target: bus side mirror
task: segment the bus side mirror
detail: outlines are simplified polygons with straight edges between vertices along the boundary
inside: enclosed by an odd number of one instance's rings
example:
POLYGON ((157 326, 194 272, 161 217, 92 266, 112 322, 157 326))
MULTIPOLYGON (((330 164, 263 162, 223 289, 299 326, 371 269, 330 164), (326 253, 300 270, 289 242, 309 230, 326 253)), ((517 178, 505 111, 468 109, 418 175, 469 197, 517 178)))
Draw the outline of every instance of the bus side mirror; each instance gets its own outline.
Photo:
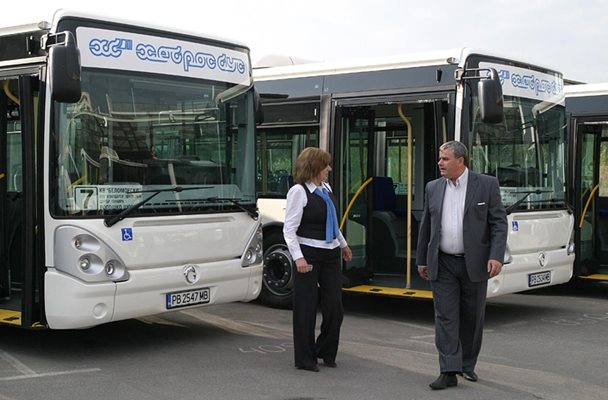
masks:
POLYGON ((480 106, 481 121, 485 123, 498 123, 502 122, 504 117, 503 110, 503 100, 502 87, 497 73, 495 69, 491 68, 489 76, 487 78, 478 80, 478 95, 480 106))
POLYGON ((254 87, 254 104, 255 110, 254 108, 255 124, 257 125, 261 125, 264 121, 264 113, 262 108, 261 97, 258 92, 254 87))
POLYGON ((81 72, 80 53, 70 32, 65 32, 65 41, 62 43, 56 43, 51 46, 49 50, 49 76, 52 99, 59 102, 74 103, 78 102, 81 97, 81 72))

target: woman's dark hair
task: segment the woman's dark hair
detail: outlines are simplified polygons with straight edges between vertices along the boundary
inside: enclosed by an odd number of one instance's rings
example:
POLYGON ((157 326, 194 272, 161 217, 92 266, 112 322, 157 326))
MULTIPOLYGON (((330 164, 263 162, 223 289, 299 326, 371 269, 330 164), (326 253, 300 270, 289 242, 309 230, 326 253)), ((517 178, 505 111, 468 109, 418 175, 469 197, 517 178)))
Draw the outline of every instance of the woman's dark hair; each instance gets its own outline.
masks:
POLYGON ((295 166, 294 181, 299 184, 302 184, 313 179, 326 167, 331 164, 331 155, 327 152, 319 148, 313 147, 307 147, 298 156, 296 160, 295 166))

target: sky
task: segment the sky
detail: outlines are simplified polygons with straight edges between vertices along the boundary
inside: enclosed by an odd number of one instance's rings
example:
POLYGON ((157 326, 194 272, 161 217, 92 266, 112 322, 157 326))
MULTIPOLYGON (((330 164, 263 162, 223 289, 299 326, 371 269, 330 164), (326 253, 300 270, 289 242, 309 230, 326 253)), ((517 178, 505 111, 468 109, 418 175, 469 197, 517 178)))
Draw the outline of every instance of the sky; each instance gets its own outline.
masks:
POLYGON ((153 1, 106 0, 98 2, 83 0, 25 0, 11 3, 10 11, 0 13, 0 27, 52 20, 54 11, 60 8, 97 13, 188 30, 236 40, 249 46, 253 64, 270 53, 317 61, 336 61, 469 47, 520 59, 552 68, 563 73, 565 78, 589 83, 608 82, 608 1, 602 0, 418 0, 214 0, 181 0, 153 1))

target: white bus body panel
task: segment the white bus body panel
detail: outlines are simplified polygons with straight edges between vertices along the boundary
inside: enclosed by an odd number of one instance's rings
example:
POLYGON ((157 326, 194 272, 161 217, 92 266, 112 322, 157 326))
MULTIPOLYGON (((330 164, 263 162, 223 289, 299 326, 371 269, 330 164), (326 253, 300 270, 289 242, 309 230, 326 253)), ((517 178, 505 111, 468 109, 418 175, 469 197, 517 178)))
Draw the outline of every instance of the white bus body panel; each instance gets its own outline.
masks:
MULTIPOLYGON (((512 258, 510 263, 504 265, 501 274, 488 281, 487 297, 492 297, 534 289, 528 286, 528 278, 530 274, 547 271, 551 271, 551 285, 566 283, 572 278, 573 271, 574 253, 568 255, 567 248, 573 229, 574 217, 565 210, 545 211, 536 212, 516 213, 508 216, 509 233, 508 238, 508 244, 512 258), (541 267, 539 259, 541 252, 544 254, 545 266, 541 267)), ((273 222, 282 224, 284 220, 285 199, 258 199, 258 206, 264 225, 273 222)))
POLYGON ((285 219, 286 199, 282 198, 282 199, 259 198, 257 202, 258 209, 260 214, 263 226, 269 223, 278 223, 283 224, 285 219))
POLYGON ((49 327, 55 329, 69 329, 93 326, 112 321, 116 284, 112 282, 104 283, 89 284, 52 269, 48 269, 45 274, 44 281, 46 317, 49 327))
POLYGON ((149 218, 128 218, 109 228, 104 226, 101 219, 67 222, 48 218, 49 232, 55 232, 58 228, 68 225, 89 233, 114 252, 126 267, 130 277, 125 281, 115 283, 110 281, 90 283, 62 271, 62 265, 56 265, 56 260, 65 260, 61 252, 72 252, 73 243, 53 243, 47 240, 47 271, 45 275, 45 310, 49 327, 56 329, 80 328, 97 325, 101 323, 154 314, 166 311, 166 294, 180 291, 204 288, 210 288, 210 300, 206 305, 236 301, 250 301, 258 296, 261 288, 262 268, 261 260, 252 266, 242 267, 241 257, 259 224, 244 213, 232 213, 189 216, 177 216, 149 218), (196 279, 192 284, 186 280, 185 269, 191 266, 196 269, 196 279), (132 240, 123 240, 121 228, 132 228, 132 240))
POLYGON ((597 96, 608 95, 608 83, 602 83, 584 84, 570 85, 564 86, 564 92, 566 97, 576 97, 597 96))
POLYGON ((571 279, 573 271, 574 253, 568 254, 567 248, 573 231, 574 216, 565 210, 545 211, 517 213, 508 215, 509 233, 507 242, 512 259, 510 263, 504 265, 501 274, 488 282, 488 298, 504 294, 514 293, 546 286, 566 283, 571 279), (529 287, 528 280, 530 274, 545 272, 551 271, 551 281, 547 284, 535 287, 529 287))
POLYGON ((230 39, 209 34, 209 33, 193 31, 173 26, 154 24, 144 20, 132 20, 117 15, 117 13, 109 14, 98 13, 98 12, 93 13, 80 10, 59 9, 54 14, 52 20, 51 32, 57 32, 57 26, 62 19, 73 17, 100 21, 137 27, 141 29, 156 30, 195 37, 199 37, 219 42, 230 43, 239 47, 250 48, 241 42, 230 39))
MULTIPOLYGON (((369 57, 336 61, 304 63, 271 67, 257 66, 253 68, 254 81, 267 81, 294 78, 335 75, 353 73, 433 66, 452 65, 456 64, 460 67, 464 67, 470 55, 482 55, 488 58, 501 58, 507 60, 515 60, 519 58, 517 54, 497 53, 480 49, 461 47, 436 51, 402 54, 380 57, 369 57)), ((530 64, 542 69, 552 71, 553 69, 545 65, 534 62, 530 64)))

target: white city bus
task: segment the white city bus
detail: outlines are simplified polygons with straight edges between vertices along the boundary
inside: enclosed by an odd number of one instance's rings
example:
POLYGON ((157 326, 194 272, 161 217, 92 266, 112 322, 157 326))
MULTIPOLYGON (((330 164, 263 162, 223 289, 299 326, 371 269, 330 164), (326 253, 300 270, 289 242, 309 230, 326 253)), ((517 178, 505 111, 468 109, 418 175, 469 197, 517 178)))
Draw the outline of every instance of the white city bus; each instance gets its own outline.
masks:
POLYGON ((260 292, 262 267, 261 228, 256 209, 255 184, 255 97, 252 84, 249 49, 244 45, 198 34, 82 13, 58 11, 52 22, 0 29, 0 245, 0 324, 32 328, 79 328, 188 307, 254 299, 260 292))
POLYGON ((566 203, 565 175, 567 150, 562 75, 556 71, 506 57, 465 49, 352 62, 308 64, 254 69, 255 85, 262 99, 265 121, 258 129, 258 206, 263 217, 265 262, 264 283, 261 298, 271 304, 287 306, 292 298, 291 261, 281 234, 285 195, 296 155, 306 146, 319 146, 331 152, 334 160, 330 182, 339 200, 345 234, 355 258, 343 267, 345 291, 395 296, 431 298, 429 284, 418 277, 415 259, 418 224, 422 213, 425 183, 438 176, 437 160, 439 144, 452 139, 463 141, 470 149, 470 169, 499 178, 503 202, 508 210, 509 235, 504 271, 488 283, 488 297, 563 283, 571 278, 574 258, 573 233, 574 218, 566 203))
POLYGON ((575 275, 582 278, 608 282, 608 83, 597 83, 565 86, 566 108, 569 118, 569 129, 570 157, 569 180, 570 200, 574 207, 576 216, 575 235, 576 251, 575 275))

